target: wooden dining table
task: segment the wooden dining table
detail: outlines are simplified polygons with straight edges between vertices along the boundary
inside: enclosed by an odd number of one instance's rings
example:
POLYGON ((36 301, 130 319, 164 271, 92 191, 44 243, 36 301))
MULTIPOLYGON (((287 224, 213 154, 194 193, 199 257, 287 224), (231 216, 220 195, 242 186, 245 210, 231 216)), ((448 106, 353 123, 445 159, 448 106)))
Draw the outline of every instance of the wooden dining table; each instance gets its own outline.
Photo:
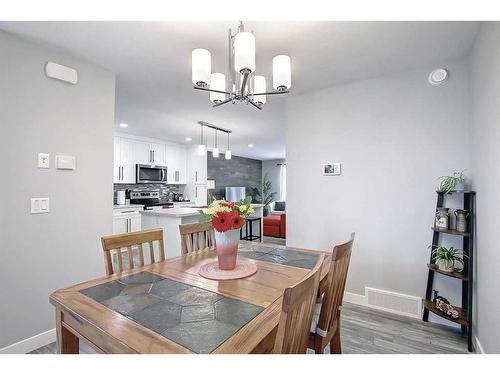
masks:
MULTIPOLYGON (((99 278, 55 291, 49 298, 56 311, 57 353, 79 353, 79 339, 99 353, 268 353, 272 352, 281 310, 282 298, 285 289, 303 278, 314 265, 318 251, 242 241, 239 246, 238 260, 256 263, 257 273, 243 279, 218 281, 204 278, 198 274, 199 267, 218 258, 214 250, 199 251, 109 276, 99 278)), ((321 279, 325 283, 331 260, 328 253, 322 266, 321 279)))

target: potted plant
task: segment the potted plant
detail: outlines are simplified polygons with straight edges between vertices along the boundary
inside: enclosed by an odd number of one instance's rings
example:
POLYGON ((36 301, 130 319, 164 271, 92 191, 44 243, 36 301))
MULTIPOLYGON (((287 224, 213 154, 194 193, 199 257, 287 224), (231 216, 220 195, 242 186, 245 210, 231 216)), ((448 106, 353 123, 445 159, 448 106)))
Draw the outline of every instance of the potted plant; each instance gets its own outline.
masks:
POLYGON ((252 197, 248 196, 237 203, 220 200, 212 202, 207 208, 202 210, 202 214, 200 218, 200 222, 211 222, 214 228, 215 235, 216 249, 218 260, 219 269, 224 270, 231 270, 236 267, 237 253, 240 236, 239 230, 244 224, 244 218, 255 211, 251 205, 252 197))
POLYGON ((454 171, 451 176, 442 176, 438 178, 442 180, 440 181, 439 191, 444 193, 448 193, 454 190, 460 191, 464 190, 465 176, 463 173, 465 171, 459 172, 454 171))
POLYGON ((467 257, 462 251, 451 246, 448 248, 444 246, 440 245, 434 247, 432 251, 432 258, 434 262, 438 265, 439 270, 447 272, 452 272, 456 269, 454 268, 455 262, 462 264, 462 269, 458 270, 462 272, 464 264, 463 259, 467 257))
POLYGON ((256 197, 256 200, 264 205, 263 210, 263 216, 268 216, 269 212, 269 204, 275 201, 276 192, 271 192, 272 184, 267 173, 265 173, 262 183, 262 187, 254 187, 252 188, 254 196, 256 197))

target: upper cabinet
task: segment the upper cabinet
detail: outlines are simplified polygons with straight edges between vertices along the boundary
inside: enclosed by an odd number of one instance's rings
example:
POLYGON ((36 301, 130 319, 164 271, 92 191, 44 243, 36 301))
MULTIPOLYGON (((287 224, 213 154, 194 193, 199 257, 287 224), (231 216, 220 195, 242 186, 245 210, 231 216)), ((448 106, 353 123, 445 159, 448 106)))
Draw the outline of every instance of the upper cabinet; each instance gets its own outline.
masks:
POLYGON ((168 142, 143 140, 138 138, 125 136, 114 136, 114 160, 113 179, 114 183, 136 183, 136 164, 147 164, 163 166, 167 166, 167 184, 186 184, 186 149, 184 145, 168 142))
POLYGON ((198 154, 197 146, 192 146, 187 148, 186 152, 187 154, 187 183, 191 184, 206 184, 207 176, 207 154, 201 155, 198 154))

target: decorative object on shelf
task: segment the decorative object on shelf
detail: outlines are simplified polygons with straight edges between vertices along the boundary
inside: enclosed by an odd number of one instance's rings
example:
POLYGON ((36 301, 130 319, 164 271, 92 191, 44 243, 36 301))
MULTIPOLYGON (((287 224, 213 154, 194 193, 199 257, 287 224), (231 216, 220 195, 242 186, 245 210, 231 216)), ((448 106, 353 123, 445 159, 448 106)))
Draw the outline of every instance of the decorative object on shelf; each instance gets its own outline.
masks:
POLYGON ((467 219, 469 215, 469 211, 468 210, 458 209, 454 209, 454 214, 456 218, 456 230, 459 232, 463 232, 463 233, 467 232, 468 227, 467 223, 467 219))
POLYGON ((453 272, 455 269, 455 262, 462 264, 462 268, 456 270, 460 272, 463 270, 464 263, 463 258, 467 256, 462 251, 451 246, 449 248, 441 245, 432 247, 432 259, 438 266, 439 270, 447 272, 453 272))
POLYGON ((222 201, 215 201, 208 206, 208 208, 202 210, 202 214, 200 218, 200 222, 204 222, 211 221, 215 231, 215 238, 219 269, 227 271, 232 270, 236 267, 237 253, 240 236, 239 230, 244 224, 244 218, 250 214, 255 213, 251 203, 252 197, 248 196, 237 203, 222 201))
POLYGON ((450 303, 447 299, 443 297, 438 295, 438 291, 434 289, 434 296, 433 301, 436 308, 450 316, 455 319, 458 319, 459 315, 459 313, 450 303))
POLYGON ((263 216, 269 216, 269 205, 274 202, 277 194, 277 192, 271 192, 272 186, 268 173, 265 173, 262 183, 262 187, 251 187, 256 200, 264 205, 263 210, 263 216))
POLYGON ((441 229, 449 229, 449 210, 448 208, 440 207, 441 208, 437 208, 435 216, 435 227, 441 229))
POLYGON ((219 157, 220 151, 218 145, 218 138, 217 134, 219 131, 227 134, 228 139, 227 140, 227 148, 225 152, 225 159, 230 161, 232 154, 229 148, 229 137, 232 132, 231 130, 219 127, 215 125, 208 123, 204 121, 197 121, 201 128, 200 133, 200 143, 198 146, 198 153, 200 156, 205 155, 206 151, 206 147, 204 137, 204 133, 203 128, 207 127, 215 130, 214 146, 212 150, 212 155, 215 159, 219 157))
POLYGON ((267 92, 266 77, 255 74, 256 67, 255 60, 255 37, 253 32, 245 32, 243 22, 240 21, 237 32, 234 36, 230 28, 228 32, 228 73, 227 78, 229 85, 226 86, 226 76, 221 73, 211 73, 211 55, 209 51, 204 49, 196 49, 192 51, 192 81, 195 89, 210 92, 209 98, 213 103, 214 108, 230 102, 235 103, 237 101, 251 105, 260 110, 266 102, 267 95, 286 94, 291 86, 291 61, 288 55, 278 55, 273 58, 273 86, 276 91, 267 92))
POLYGON ((441 181, 439 187, 439 191, 445 193, 449 193, 454 190, 461 191, 465 190, 465 180, 466 176, 464 174, 465 170, 461 172, 454 171, 451 176, 442 176, 438 178, 442 180, 441 181))

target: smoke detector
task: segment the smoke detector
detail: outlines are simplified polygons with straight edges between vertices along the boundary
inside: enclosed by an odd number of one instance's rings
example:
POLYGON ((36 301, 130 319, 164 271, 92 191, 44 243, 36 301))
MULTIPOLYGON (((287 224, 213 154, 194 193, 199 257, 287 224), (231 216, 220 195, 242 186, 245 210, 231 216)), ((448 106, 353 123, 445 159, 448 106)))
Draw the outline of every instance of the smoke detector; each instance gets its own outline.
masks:
POLYGON ((439 85, 446 81, 449 75, 448 71, 443 68, 439 68, 434 70, 429 74, 428 80, 430 84, 435 85, 439 85))

